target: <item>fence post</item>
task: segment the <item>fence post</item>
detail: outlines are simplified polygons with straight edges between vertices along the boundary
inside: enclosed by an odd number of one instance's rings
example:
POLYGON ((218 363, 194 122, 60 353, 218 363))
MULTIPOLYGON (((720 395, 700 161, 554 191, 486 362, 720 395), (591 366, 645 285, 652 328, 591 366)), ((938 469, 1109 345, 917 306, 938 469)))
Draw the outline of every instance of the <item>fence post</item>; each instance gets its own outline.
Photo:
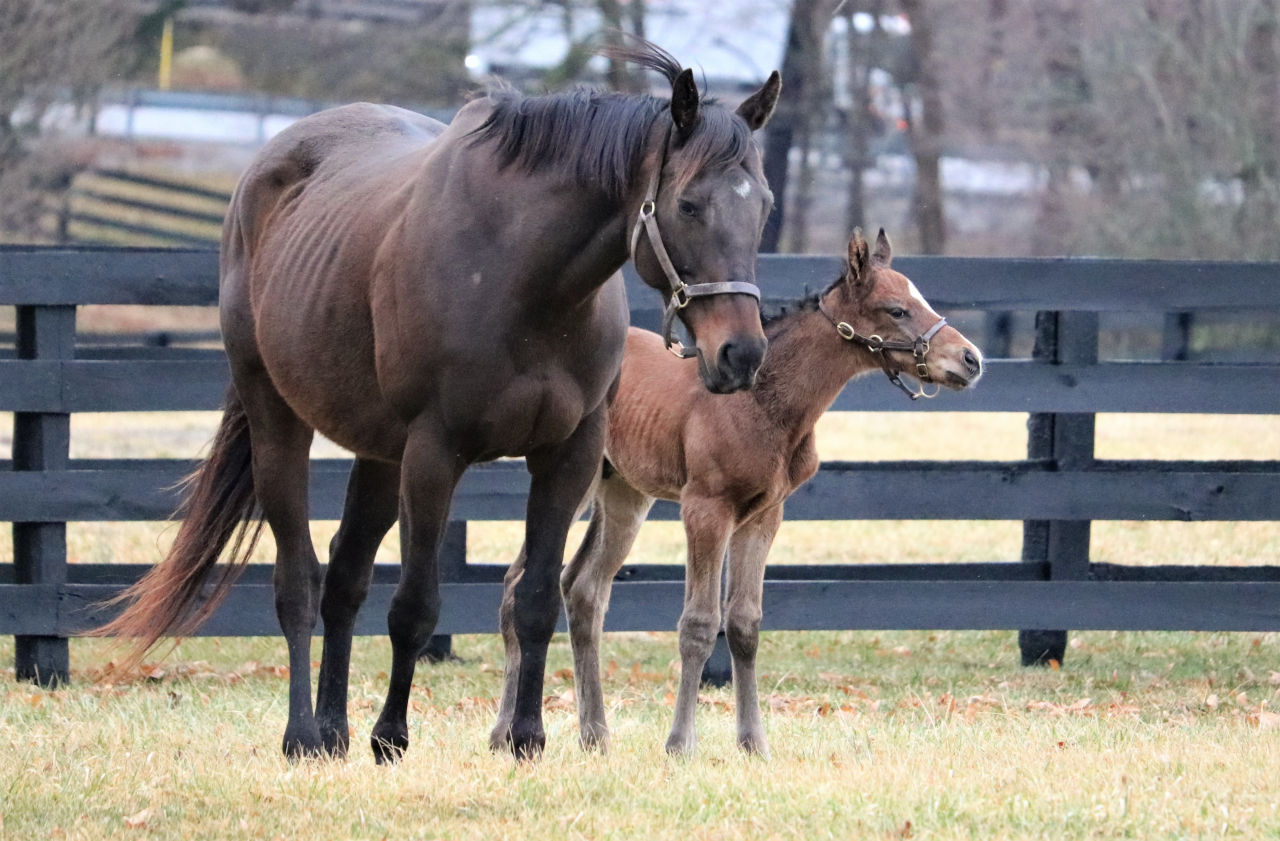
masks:
MULTIPOLYGON (((444 583, 466 582, 467 578, 466 548, 467 542, 467 521, 448 521, 439 552, 439 578, 444 583)), ((431 636, 418 655, 420 660, 437 663, 460 659, 452 651, 452 635, 444 634, 436 634, 431 636)), ((498 618, 495 613, 494 619, 496 624, 498 618)))
MULTIPOLYGON (((66 524, 62 522, 14 522, 12 527, 16 584, 61 584, 66 582, 66 524)), ((13 469, 19 471, 67 469, 69 459, 69 414, 18 412, 14 414, 13 469)), ((72 306, 18 306, 16 320, 16 349, 18 358, 27 360, 70 359, 74 354, 76 308, 72 306)), ((16 636, 15 641, 15 671, 17 679, 32 681, 43 686, 54 686, 69 680, 69 647, 66 638, 39 636, 16 636)))
MULTIPOLYGON (((1047 563, 1047 578, 1051 580, 1090 578, 1090 520, 1024 521, 1023 562, 1047 563)), ((1028 459, 1052 460, 1058 470, 1086 469, 1094 459, 1095 415, 1090 413, 1032 413, 1028 420, 1028 459)), ((1091 312, 1038 312, 1036 316, 1036 335, 1033 358, 1059 364, 1091 364, 1098 360, 1098 314, 1091 312)), ((1023 666, 1046 665, 1051 661, 1063 662, 1067 643, 1067 630, 1022 630, 1018 636, 1023 666)))

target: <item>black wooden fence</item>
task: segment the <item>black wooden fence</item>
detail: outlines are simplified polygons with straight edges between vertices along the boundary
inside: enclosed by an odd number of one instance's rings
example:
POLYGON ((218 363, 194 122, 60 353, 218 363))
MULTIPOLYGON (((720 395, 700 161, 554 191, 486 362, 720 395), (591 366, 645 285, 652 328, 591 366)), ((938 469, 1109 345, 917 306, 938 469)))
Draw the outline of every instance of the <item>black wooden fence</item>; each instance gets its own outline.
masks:
MULTIPOLYGON (((787 505, 791 520, 988 519, 1024 521, 1023 557, 964 564, 775 566, 767 573, 765 629, 1023 629, 1024 659, 1061 655, 1062 629, 1280 630, 1280 566, 1202 567, 1190 556, 1179 565, 1141 567, 1090 562, 1091 520, 1280 520, 1280 453, 1260 453, 1251 461, 1112 461, 1093 458, 1095 412, 1280 413, 1280 365, 1270 362, 1220 363, 1098 360, 1099 316, 1110 312, 1280 311, 1280 264, 902 258, 894 265, 913 277, 939 309, 978 325, 987 311, 1036 312, 1036 348, 1032 359, 991 359, 983 382, 971 392, 911 403, 873 376, 846 389, 834 408, 857 411, 1000 411, 1029 415, 1028 456, 1013 462, 932 461, 829 463, 787 505)), ((65 678, 69 666, 66 637, 104 618, 97 605, 147 568, 135 557, 118 564, 67 564, 66 522, 164 520, 177 505, 171 486, 194 465, 180 460, 69 459, 70 415, 77 412, 209 410, 219 407, 228 376, 222 351, 193 348, 92 346, 77 341, 76 307, 85 304, 212 305, 216 298, 216 254, 202 251, 0 248, 0 306, 16 307, 15 347, 0 353, 0 411, 14 412, 13 459, 0 464, 0 520, 13 522, 14 562, 0 565, 0 633, 17 636, 17 674, 47 682, 65 678)), ((528 476, 518 463, 496 463, 469 470, 458 490, 445 552, 441 633, 494 632, 503 558, 467 558, 466 520, 522 520, 528 476)), ((644 564, 623 568, 606 625, 611 630, 674 629, 681 603, 682 567, 644 564)), ((277 633, 268 568, 253 566, 201 634, 268 635, 277 633)), ((838 263, 824 257, 762 257, 759 278, 770 299, 791 299, 834 278, 838 263)), ((339 516, 348 463, 321 459, 312 466, 313 515, 322 520, 339 516)), ((357 632, 380 633, 398 570, 380 566, 357 632)), ((655 325, 657 295, 631 283, 634 323, 655 325)), ((676 507, 660 503, 653 516, 675 518, 676 507)))

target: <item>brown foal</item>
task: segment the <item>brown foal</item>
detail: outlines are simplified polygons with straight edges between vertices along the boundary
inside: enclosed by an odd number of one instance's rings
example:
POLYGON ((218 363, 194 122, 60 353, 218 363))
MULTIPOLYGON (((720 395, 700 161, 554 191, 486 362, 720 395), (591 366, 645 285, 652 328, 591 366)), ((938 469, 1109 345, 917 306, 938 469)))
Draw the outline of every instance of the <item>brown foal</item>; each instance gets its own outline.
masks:
POLYGON ((585 539, 561 577, 574 654, 581 742, 587 747, 607 747, 608 733, 599 674, 599 641, 612 583, 656 497, 679 502, 687 536, 688 554, 684 610, 678 625, 681 677, 667 752, 684 755, 695 747, 694 715, 700 678, 721 626, 721 564, 727 556, 729 569, 724 625, 732 659, 739 747, 749 752, 768 753, 758 703, 754 664, 761 618, 765 563, 788 497, 818 470, 814 425, 851 378, 881 369, 900 387, 899 375, 957 390, 971 386, 981 376, 981 352, 956 329, 945 324, 907 277, 890 268, 891 245, 881 229, 873 250, 855 229, 843 275, 823 292, 764 324, 770 347, 752 390, 715 397, 699 384, 695 367, 665 351, 658 335, 633 328, 629 332, 618 394, 610 411, 604 472, 594 491, 592 518, 585 539))

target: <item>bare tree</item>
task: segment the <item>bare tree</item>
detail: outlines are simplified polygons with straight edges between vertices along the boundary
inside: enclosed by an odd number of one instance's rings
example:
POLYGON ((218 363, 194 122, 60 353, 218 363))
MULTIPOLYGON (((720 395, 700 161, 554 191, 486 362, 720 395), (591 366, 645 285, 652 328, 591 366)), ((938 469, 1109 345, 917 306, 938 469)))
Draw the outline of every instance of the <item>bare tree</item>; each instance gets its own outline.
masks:
POLYGON ((63 154, 52 144, 38 142, 46 116, 55 104, 90 105, 100 86, 122 70, 137 20, 133 5, 119 0, 0 0, 0 198, 0 226, 28 237, 35 234, 49 193, 67 188, 76 165, 74 160, 63 154))
POLYGON ((760 251, 775 252, 779 248, 788 198, 790 153, 797 141, 809 136, 812 128, 824 117, 817 105, 821 100, 821 92, 827 83, 822 58, 823 41, 836 5, 835 0, 793 0, 781 71, 784 87, 776 112, 765 130, 765 175, 775 197, 774 210, 766 224, 760 251))
POLYGON ((898 0, 910 20, 912 52, 915 59, 914 86, 919 99, 919 116, 911 115, 907 118, 908 134, 916 168, 916 178, 913 199, 913 211, 920 238, 920 251, 927 254, 941 254, 945 250, 946 230, 940 167, 945 129, 942 88, 935 43, 933 7, 925 0, 898 0))

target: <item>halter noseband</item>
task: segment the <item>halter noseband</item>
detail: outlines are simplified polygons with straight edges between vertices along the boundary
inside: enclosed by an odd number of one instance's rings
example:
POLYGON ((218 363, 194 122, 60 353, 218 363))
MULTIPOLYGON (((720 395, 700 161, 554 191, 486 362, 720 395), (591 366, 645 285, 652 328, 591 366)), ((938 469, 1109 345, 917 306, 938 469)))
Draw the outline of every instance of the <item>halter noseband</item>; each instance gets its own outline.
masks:
POLYGON ((834 319, 819 302, 818 309, 834 326, 842 339, 859 344, 876 354, 889 381, 905 393, 913 400, 923 397, 931 399, 941 391, 939 386, 932 394, 926 391, 922 383, 933 383, 926 361, 930 348, 930 341, 947 323, 945 317, 940 317, 938 321, 926 331, 911 342, 901 341, 888 341, 875 334, 868 336, 861 335, 848 323, 834 319), (901 380, 900 375, 890 368, 888 357, 884 354, 885 350, 911 351, 914 357, 916 376, 922 384, 919 391, 913 391, 901 380))
POLYGON ((662 336, 665 347, 680 358, 694 358, 697 354, 696 349, 691 351, 682 347, 678 350, 674 348, 674 321, 679 310, 684 309, 693 298, 725 294, 747 294, 759 301, 761 292, 755 284, 743 281, 732 281, 686 284, 681 278, 663 244, 656 217, 656 200, 661 172, 665 163, 666 147, 670 136, 669 131, 664 141, 663 158, 650 180, 630 240, 630 256, 634 260, 639 238, 642 228, 647 235, 650 245, 669 284, 671 295, 663 313, 662 336))

